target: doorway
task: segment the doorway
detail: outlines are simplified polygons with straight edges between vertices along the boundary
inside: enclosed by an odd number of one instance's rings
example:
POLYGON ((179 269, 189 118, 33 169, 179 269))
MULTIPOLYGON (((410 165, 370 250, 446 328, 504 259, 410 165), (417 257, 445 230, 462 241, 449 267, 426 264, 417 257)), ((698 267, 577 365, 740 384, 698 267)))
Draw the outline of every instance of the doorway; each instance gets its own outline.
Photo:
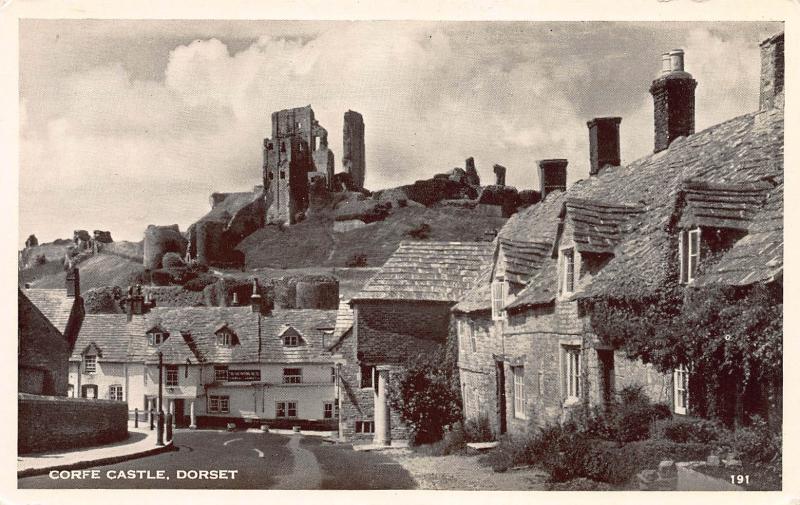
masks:
POLYGON ((98 385, 81 385, 81 397, 83 398, 98 399, 98 385))
POLYGON ((507 430, 506 397, 505 386, 505 378, 504 363, 501 361, 496 361, 496 387, 497 411, 499 430, 501 435, 505 434, 507 430))
POLYGON ((176 427, 184 427, 188 426, 184 412, 184 399, 174 399, 174 414, 175 418, 174 423, 176 427))

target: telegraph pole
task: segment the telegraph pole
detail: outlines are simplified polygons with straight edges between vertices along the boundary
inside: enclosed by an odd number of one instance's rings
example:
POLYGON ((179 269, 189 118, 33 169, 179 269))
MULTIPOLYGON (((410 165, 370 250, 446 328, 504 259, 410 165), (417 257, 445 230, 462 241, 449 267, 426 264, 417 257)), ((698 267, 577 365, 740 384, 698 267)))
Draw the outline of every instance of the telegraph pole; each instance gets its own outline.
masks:
POLYGON ((157 436, 156 446, 164 446, 164 422, 163 399, 163 352, 159 351, 158 355, 159 357, 159 370, 158 401, 158 405, 157 436))

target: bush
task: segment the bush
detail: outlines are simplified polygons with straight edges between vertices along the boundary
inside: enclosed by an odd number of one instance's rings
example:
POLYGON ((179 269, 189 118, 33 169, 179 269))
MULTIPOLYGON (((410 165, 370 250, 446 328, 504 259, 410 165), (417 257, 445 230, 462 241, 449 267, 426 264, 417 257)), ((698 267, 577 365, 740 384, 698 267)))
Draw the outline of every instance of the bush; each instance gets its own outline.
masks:
POLYGON ((776 461, 782 457, 782 437, 780 433, 774 433, 761 417, 753 416, 750 426, 740 428, 727 432, 720 437, 723 448, 733 452, 742 462, 753 463, 767 463, 776 461))
POLYGON ((431 456, 445 456, 462 452, 466 446, 465 433, 460 423, 455 423, 450 430, 444 430, 443 437, 439 441, 429 444, 416 446, 415 451, 431 456))
POLYGON ((468 419, 464 425, 464 433, 467 442, 484 442, 493 441, 495 438, 491 428, 489 417, 485 414, 481 414, 477 419, 468 419))
POLYGON ((362 253, 357 253, 353 255, 348 260, 346 264, 347 267, 366 267, 368 264, 368 260, 366 254, 362 253))
POLYGON ((185 290, 196 292, 203 291, 205 287, 213 284, 218 281, 218 277, 213 274, 205 273, 201 273, 192 279, 188 280, 183 286, 185 290))
POLYGON ((410 229, 405 232, 406 235, 418 240, 423 240, 429 238, 431 230, 431 226, 427 223, 420 223, 420 224, 410 229))
POLYGON ((510 436, 505 436, 499 440, 498 446, 480 458, 479 462, 483 465, 491 467, 494 472, 502 473, 516 465, 527 464, 529 460, 526 453, 524 440, 510 436))
POLYGON ((604 482, 600 482, 585 478, 577 478, 566 482, 548 484, 547 489, 549 491, 607 491, 612 490, 612 487, 608 484, 604 482))
POLYGON ((183 260, 179 254, 174 252, 168 252, 163 255, 162 260, 162 267, 165 269, 172 269, 186 266, 183 260))
POLYGON ((151 280, 154 285, 159 286, 167 286, 171 284, 173 278, 172 274, 168 271, 163 269, 159 269, 151 271, 151 280))
POLYGON ((39 254, 34 257, 33 264, 36 266, 44 265, 47 261, 45 254, 39 254))
POLYGON ((679 443, 700 443, 707 444, 717 440, 724 431, 724 429, 716 423, 712 421, 700 419, 696 419, 676 418, 677 419, 661 420, 656 423, 653 434, 655 438, 663 439, 679 443))

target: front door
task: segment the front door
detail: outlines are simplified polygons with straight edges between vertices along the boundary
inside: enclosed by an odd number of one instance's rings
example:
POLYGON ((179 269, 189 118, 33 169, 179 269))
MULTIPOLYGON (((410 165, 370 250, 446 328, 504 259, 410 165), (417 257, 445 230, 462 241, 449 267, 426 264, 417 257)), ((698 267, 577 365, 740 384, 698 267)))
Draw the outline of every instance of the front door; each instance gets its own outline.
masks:
POLYGON ((81 385, 81 398, 89 398, 94 399, 98 398, 98 385, 81 385))
POLYGON ((607 408, 611 405, 614 399, 615 388, 614 379, 614 353, 610 350, 597 350, 600 372, 601 397, 604 407, 607 408))
POLYGON ((174 399, 174 412, 175 418, 174 422, 176 427, 184 427, 189 425, 186 421, 184 413, 184 399, 174 399))
POLYGON ((499 429, 501 435, 506 433, 507 429, 506 400, 504 363, 501 361, 496 361, 496 386, 497 410, 499 429))

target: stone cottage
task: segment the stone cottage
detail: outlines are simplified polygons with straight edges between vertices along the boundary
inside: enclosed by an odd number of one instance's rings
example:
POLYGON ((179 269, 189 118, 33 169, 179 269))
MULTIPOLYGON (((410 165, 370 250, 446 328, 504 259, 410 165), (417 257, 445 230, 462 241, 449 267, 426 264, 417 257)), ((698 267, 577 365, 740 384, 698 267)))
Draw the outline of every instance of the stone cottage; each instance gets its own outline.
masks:
POLYGON ((347 439, 371 439, 378 444, 389 444, 393 440, 407 439, 409 435, 398 414, 390 408, 388 398, 392 371, 406 360, 422 352, 444 346, 450 331, 452 306, 475 284, 484 265, 490 262, 494 248, 490 242, 447 242, 407 241, 401 243, 397 250, 352 300, 352 328, 348 328, 346 311, 341 311, 339 330, 340 335, 333 350, 342 356, 339 379, 341 409, 340 436, 347 439))
POLYGON ((694 133, 694 78, 683 69, 683 51, 677 50, 664 54, 662 75, 653 82, 655 141, 654 153, 625 166, 619 165, 619 118, 597 118, 589 122, 591 175, 562 192, 550 193, 539 203, 512 217, 498 235, 496 259, 487 267, 479 285, 467 294, 454 309, 459 339, 459 364, 466 419, 488 418, 496 434, 522 432, 531 427, 564 420, 581 405, 601 407, 626 385, 640 385, 653 401, 667 403, 678 416, 692 413, 688 363, 665 375, 603 343, 592 330, 589 299, 600 296, 614 296, 634 289, 644 293, 671 282, 689 287, 713 284, 741 286, 782 282, 783 206, 783 34, 763 42, 760 110, 711 127, 699 133, 694 133))

